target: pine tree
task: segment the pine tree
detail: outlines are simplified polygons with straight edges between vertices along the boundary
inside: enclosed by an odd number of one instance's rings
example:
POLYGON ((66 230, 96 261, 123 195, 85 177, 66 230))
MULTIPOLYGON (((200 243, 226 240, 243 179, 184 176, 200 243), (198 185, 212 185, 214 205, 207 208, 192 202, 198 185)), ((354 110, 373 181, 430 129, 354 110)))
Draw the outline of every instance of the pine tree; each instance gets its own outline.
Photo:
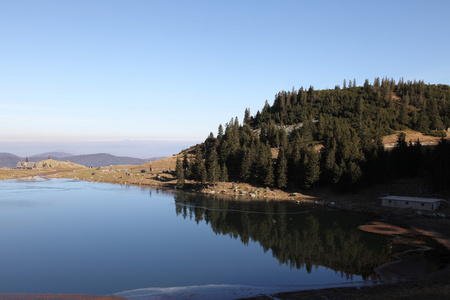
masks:
POLYGON ((444 129, 444 126, 442 121, 440 117, 436 101, 435 99, 431 99, 427 108, 428 117, 430 121, 430 128, 433 130, 440 130, 444 129))
POLYGON ((251 120, 250 111, 250 109, 248 108, 246 108, 245 111, 243 123, 245 124, 249 124, 251 120))
POLYGON ((405 176, 407 173, 408 164, 410 163, 408 160, 408 145, 406 141, 406 134, 403 132, 401 132, 398 137, 398 139, 394 148, 391 153, 392 163, 393 168, 394 172, 398 174, 400 176, 405 176))
POLYGON ((184 151, 183 156, 182 167, 183 167, 185 179, 190 179, 192 175, 192 166, 188 158, 188 151, 184 151))
POLYGON ((177 180, 177 188, 181 189, 184 187, 185 183, 185 177, 184 173, 183 164, 180 158, 178 156, 176 163, 176 171, 175 169, 177 180))
POLYGON ((269 145, 264 146, 263 165, 263 177, 264 181, 263 182, 265 186, 272 186, 274 183, 274 177, 273 160, 271 152, 271 149, 269 145))
POLYGON ((228 180, 228 170, 225 163, 223 163, 220 169, 220 181, 223 182, 227 182, 228 180))
POLYGON ((281 128, 279 131, 279 144, 278 146, 283 148, 287 147, 288 143, 288 139, 286 131, 284 128, 281 128))
POLYGON ((217 138, 219 141, 219 143, 222 139, 224 134, 223 126, 220 124, 218 128, 218 131, 217 138))
POLYGON ((278 154, 276 166, 276 183, 277 187, 282 189, 286 187, 287 185, 287 161, 284 148, 281 148, 278 154))
POLYGON ((410 118, 408 114, 407 104, 403 104, 400 110, 399 122, 404 125, 407 126, 408 126, 410 122, 410 118))
POLYGON ((218 161, 218 157, 217 152, 215 147, 213 147, 208 157, 206 168, 207 168, 207 176, 208 182, 214 185, 214 187, 216 183, 219 179, 220 175, 220 167, 218 161))
POLYGON ((337 148, 336 143, 334 139, 331 139, 325 146, 322 150, 323 154, 323 166, 322 170, 323 170, 322 174, 323 182, 328 183, 336 183, 337 181, 336 175, 335 172, 337 168, 336 161, 336 150, 337 148))
POLYGON ((199 182, 203 184, 207 181, 207 174, 204 160, 199 146, 196 147, 196 152, 195 161, 193 167, 194 179, 199 182))
POLYGON ((421 110, 418 115, 417 126, 417 130, 422 132, 426 132, 429 130, 430 126, 430 121, 426 112, 424 111, 426 110, 421 110))
POLYGON ((368 79, 366 79, 364 83, 364 91, 368 94, 370 93, 371 89, 371 87, 368 79))
POLYGON ((359 182, 361 181, 362 177, 362 172, 359 166, 359 165, 354 162, 350 162, 343 175, 340 181, 340 188, 346 190, 351 190, 357 188, 359 182))
POLYGON ((199 166, 200 172, 200 179, 199 181, 203 184, 205 184, 207 181, 207 172, 204 161, 202 160, 200 164, 200 168, 199 166))
POLYGON ((313 149, 310 149, 305 153, 304 158, 304 164, 303 164, 305 169, 304 174, 304 184, 303 182, 304 187, 309 188, 313 186, 319 179, 320 175, 320 164, 319 153, 317 152, 313 149))
POLYGON ((242 150, 242 158, 240 166, 240 176, 239 176, 242 181, 246 182, 250 179, 252 171, 253 161, 253 153, 252 149, 245 147, 242 150))

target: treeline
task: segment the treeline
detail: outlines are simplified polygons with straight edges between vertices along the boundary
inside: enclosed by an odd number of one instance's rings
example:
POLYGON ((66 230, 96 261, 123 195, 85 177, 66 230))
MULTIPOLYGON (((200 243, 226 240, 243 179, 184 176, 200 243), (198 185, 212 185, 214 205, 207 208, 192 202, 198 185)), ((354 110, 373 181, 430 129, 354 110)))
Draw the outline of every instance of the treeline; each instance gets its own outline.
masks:
POLYGON ((436 148, 425 151, 419 141, 407 142, 402 134, 392 152, 385 151, 381 137, 408 128, 435 136, 446 137, 445 129, 450 126, 450 87, 446 85, 430 85, 421 81, 407 82, 376 78, 371 85, 367 79, 363 86, 357 86, 355 81, 344 82, 343 87, 337 86, 332 90, 316 91, 312 88, 278 92, 272 106, 266 101, 263 109, 254 116, 246 109, 242 126, 236 117, 224 126, 220 125, 216 137, 212 132, 204 143, 197 146, 194 158, 186 152, 184 159, 177 162, 177 172, 179 187, 183 187, 185 179, 192 179, 204 183, 231 180, 281 188, 313 188, 320 184, 334 185, 342 189, 351 189, 361 185, 388 180, 395 177, 422 175, 428 177, 435 188, 442 189, 450 185, 450 145, 444 138, 436 148))

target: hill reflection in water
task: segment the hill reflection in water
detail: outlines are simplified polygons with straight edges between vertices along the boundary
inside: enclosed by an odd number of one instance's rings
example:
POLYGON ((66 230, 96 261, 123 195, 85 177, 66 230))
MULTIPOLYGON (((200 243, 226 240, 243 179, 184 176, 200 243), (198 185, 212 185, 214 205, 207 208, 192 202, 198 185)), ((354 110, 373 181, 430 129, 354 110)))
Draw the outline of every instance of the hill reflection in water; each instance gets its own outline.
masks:
POLYGON ((239 240, 246 245, 251 241, 258 242, 266 252, 270 250, 279 263, 298 269, 306 268, 309 274, 316 267, 322 266, 341 272, 341 276, 350 278, 354 275, 360 275, 364 279, 374 279, 378 278, 373 269, 391 260, 392 251, 385 237, 373 234, 358 231, 356 227, 368 221, 364 217, 345 212, 312 210, 312 205, 300 205, 283 202, 242 202, 227 200, 222 200, 179 192, 175 197, 177 215, 194 220, 198 223, 203 221, 210 225, 213 231, 217 234, 226 235, 239 240))

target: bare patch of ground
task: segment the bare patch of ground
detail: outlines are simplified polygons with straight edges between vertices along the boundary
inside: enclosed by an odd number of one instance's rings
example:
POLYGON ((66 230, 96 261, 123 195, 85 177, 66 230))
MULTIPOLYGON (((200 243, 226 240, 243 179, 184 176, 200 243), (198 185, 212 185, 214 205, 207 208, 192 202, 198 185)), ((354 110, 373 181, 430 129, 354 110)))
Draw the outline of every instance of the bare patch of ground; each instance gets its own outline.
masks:
MULTIPOLYGON (((387 136, 383 137, 383 143, 386 149, 389 149, 394 147, 395 146, 398 139, 399 134, 402 132, 406 134, 406 138, 405 139, 408 144, 411 140, 414 144, 418 139, 420 141, 423 146, 434 146, 438 144, 441 139, 440 137, 436 137, 425 135, 419 132, 411 130, 407 129, 409 130, 398 131, 394 134, 387 136)), ((446 139, 450 139, 447 135, 446 139)))
POLYGON ((411 231, 407 229, 382 222, 371 222, 368 224, 359 226, 358 229, 368 232, 382 234, 394 235, 403 234, 407 234, 411 233, 411 231))

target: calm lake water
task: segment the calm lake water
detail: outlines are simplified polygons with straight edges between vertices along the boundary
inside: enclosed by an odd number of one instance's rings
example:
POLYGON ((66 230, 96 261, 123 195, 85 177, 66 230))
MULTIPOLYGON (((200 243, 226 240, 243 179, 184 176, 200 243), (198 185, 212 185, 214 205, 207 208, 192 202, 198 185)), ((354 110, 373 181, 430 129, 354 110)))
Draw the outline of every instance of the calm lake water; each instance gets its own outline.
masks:
POLYGON ((355 227, 370 221, 363 217, 348 213, 320 211, 320 207, 305 206, 289 203, 248 202, 228 201, 171 191, 60 179, 29 181, 0 181, 0 293, 22 292, 31 293, 84 293, 105 295, 128 290, 151 287, 172 287, 217 284, 267 286, 304 286, 331 285, 349 282, 369 282, 376 278, 373 268, 391 259, 391 253, 384 236, 360 232, 355 227))

